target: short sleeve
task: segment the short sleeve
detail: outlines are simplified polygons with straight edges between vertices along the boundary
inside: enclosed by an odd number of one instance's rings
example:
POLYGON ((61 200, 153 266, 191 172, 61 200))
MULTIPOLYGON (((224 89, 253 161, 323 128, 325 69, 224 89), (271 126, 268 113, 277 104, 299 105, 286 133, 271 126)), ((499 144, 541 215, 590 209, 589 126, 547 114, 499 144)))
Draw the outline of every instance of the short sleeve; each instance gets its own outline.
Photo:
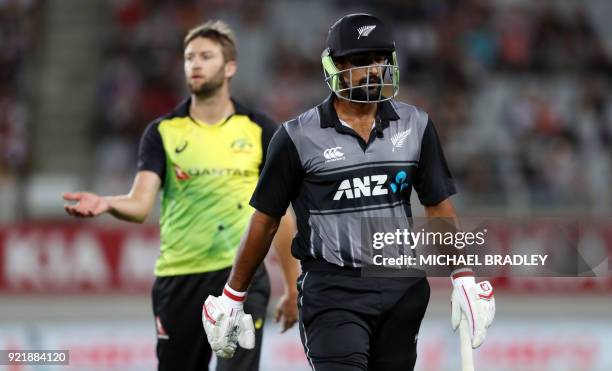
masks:
POLYGON ((456 193, 455 185, 445 159, 438 135, 431 120, 429 120, 426 126, 422 139, 420 156, 415 178, 413 185, 418 195, 420 202, 426 206, 433 206, 456 193))
POLYGON ((251 119, 259 125, 262 129, 261 143, 262 147, 262 161, 260 167, 260 174, 263 169, 267 155, 268 147, 273 136, 280 126, 273 120, 264 114, 257 113, 252 115, 251 119))
POLYGON ((155 122, 148 125, 143 134, 140 141, 138 155, 138 171, 146 170, 151 171, 157 174, 163 182, 165 178, 166 164, 166 157, 161 136, 158 129, 159 125, 159 122, 155 122))
POLYGON ((259 211, 274 217, 280 217, 284 215, 291 201, 293 201, 299 192, 303 177, 303 170, 296 147, 284 127, 280 127, 271 139, 268 149, 265 164, 262 171, 256 188, 249 204, 259 211))

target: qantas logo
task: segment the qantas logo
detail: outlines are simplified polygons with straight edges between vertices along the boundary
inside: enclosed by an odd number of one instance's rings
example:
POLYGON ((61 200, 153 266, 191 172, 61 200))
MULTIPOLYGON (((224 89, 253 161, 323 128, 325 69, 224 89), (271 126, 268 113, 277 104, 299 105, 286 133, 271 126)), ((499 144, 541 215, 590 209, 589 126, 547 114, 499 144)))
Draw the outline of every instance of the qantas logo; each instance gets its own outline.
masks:
POLYGON ((334 196, 333 200, 340 200, 343 196, 349 199, 374 196, 385 195, 389 193, 388 189, 383 187, 388 178, 387 175, 373 175, 371 176, 366 176, 362 178, 355 178, 343 180, 334 196))
POLYGON ((175 173, 176 178, 181 181, 189 180, 193 177, 206 176, 225 177, 223 176, 244 177, 252 177, 258 175, 257 171, 249 170, 251 169, 228 168, 197 168, 193 167, 186 170, 183 170, 178 164, 173 164, 173 168, 175 173))
POLYGON ((177 179, 183 181, 183 180, 187 180, 191 178, 192 177, 179 166, 175 164, 173 164, 173 166, 175 173, 177 179))

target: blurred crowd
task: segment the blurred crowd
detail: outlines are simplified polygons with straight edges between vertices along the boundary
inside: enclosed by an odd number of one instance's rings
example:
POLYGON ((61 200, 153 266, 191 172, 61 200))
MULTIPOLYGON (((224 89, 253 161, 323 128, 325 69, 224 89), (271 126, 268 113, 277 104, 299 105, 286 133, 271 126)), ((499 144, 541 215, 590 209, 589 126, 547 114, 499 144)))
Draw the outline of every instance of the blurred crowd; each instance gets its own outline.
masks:
MULTIPOLYGON (((348 12, 368 11, 380 16, 393 27, 400 60, 402 85, 399 99, 427 110, 440 133, 450 165, 460 190, 457 200, 464 208, 527 211, 531 208, 568 208, 607 212, 611 210, 612 100, 610 46, 605 44, 607 36, 612 35, 604 1, 549 1, 421 0, 351 1, 314 1, 180 0, 113 0, 109 2, 110 24, 103 45, 103 70, 98 78, 97 113, 92 122, 92 137, 97 147, 96 162, 98 177, 126 189, 135 169, 138 138, 149 121, 168 111, 187 95, 182 70, 182 40, 187 30, 209 18, 222 18, 234 28, 238 43, 238 75, 232 82, 234 96, 282 122, 322 100, 328 93, 319 61, 329 25, 348 12)), ((6 6, 13 7, 10 22, 2 21, 2 48, 0 52, 0 111, 2 122, 2 167, 22 164, 27 155, 23 144, 4 145, 8 138, 25 137, 25 111, 20 104, 19 70, 23 64, 23 51, 31 40, 31 25, 14 17, 32 11, 31 1, 0 1, 0 18, 6 6)))
POLYGON ((462 189, 464 205, 481 208, 501 206, 519 211, 531 208, 580 208, 597 211, 610 211, 612 195, 611 180, 612 99, 610 80, 612 65, 603 37, 608 30, 597 23, 597 2, 518 2, 503 4, 487 1, 422 1, 408 2, 394 1, 385 8, 388 17, 395 21, 398 44, 403 56, 404 100, 425 108, 437 125, 446 145, 448 161, 462 189))
POLYGON ((28 88, 26 69, 35 43, 35 35, 37 27, 36 14, 39 3, 35 0, 0 0, 0 7, 0 166, 0 185, 26 170, 28 157, 28 142, 27 137, 28 119, 27 102, 30 97, 30 92, 28 88))

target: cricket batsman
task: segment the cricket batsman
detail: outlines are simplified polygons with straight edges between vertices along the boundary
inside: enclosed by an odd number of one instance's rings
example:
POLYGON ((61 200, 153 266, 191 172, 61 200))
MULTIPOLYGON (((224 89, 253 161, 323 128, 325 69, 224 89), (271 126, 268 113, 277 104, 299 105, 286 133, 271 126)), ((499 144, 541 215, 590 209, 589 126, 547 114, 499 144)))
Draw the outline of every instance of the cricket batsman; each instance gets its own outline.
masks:
MULTIPOLYGON (((302 273, 298 280, 299 327, 303 346, 310 366, 317 371, 374 370, 387 371, 412 370, 415 366, 418 332, 430 297, 430 288, 426 277, 362 277, 360 223, 363 218, 380 217, 409 219, 412 215, 409 202, 412 189, 416 191, 428 218, 458 219, 450 197, 456 191, 434 125, 425 112, 413 106, 394 100, 399 88, 399 72, 394 40, 381 20, 369 14, 350 14, 337 21, 330 29, 322 56, 323 69, 331 94, 324 102, 282 125, 271 141, 266 162, 250 204, 256 209, 242 242, 223 296, 209 296, 204 307, 203 324, 213 350, 221 357, 230 357, 237 345, 248 345, 253 341, 242 305, 252 278, 267 252, 283 215, 291 203, 296 214, 298 231, 292 245, 292 254, 301 261, 302 273)), ((452 269, 452 325, 456 330, 462 316, 467 319, 472 348, 481 345, 495 312, 493 290, 488 282, 476 283, 474 273, 468 268, 452 269)))

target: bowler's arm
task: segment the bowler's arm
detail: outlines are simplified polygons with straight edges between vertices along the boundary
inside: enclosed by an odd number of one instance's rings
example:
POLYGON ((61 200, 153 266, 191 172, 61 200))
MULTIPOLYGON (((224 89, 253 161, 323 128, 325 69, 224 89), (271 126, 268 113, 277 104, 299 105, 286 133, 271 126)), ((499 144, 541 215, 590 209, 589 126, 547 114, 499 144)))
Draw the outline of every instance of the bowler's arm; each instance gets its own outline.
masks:
POLYGON ((135 177, 129 194, 114 196, 108 196, 104 197, 90 192, 67 192, 62 195, 65 200, 77 202, 73 204, 68 204, 64 206, 67 213, 75 217, 94 217, 104 213, 109 213, 117 219, 133 222, 143 223, 154 207, 157 197, 165 176, 165 170, 166 158, 161 136, 158 130, 158 121, 148 125, 141 138, 138 153, 138 172, 135 177))

